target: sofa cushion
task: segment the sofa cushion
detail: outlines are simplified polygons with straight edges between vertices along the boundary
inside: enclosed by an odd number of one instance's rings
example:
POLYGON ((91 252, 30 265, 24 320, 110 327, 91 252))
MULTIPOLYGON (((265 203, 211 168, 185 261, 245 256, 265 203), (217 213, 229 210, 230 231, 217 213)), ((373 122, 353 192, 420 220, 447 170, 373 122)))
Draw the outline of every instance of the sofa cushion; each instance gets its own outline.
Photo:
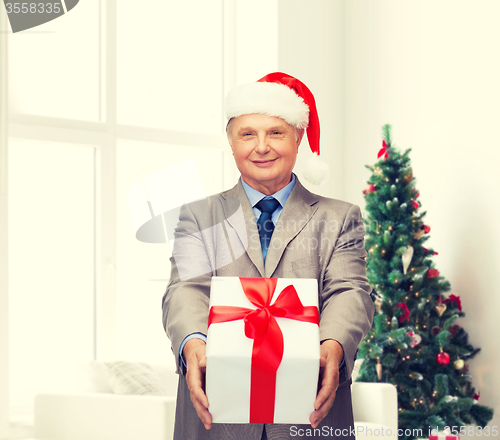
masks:
POLYGON ((106 362, 104 364, 107 372, 109 384, 115 394, 155 395, 167 395, 165 387, 151 366, 145 363, 120 361, 106 362))

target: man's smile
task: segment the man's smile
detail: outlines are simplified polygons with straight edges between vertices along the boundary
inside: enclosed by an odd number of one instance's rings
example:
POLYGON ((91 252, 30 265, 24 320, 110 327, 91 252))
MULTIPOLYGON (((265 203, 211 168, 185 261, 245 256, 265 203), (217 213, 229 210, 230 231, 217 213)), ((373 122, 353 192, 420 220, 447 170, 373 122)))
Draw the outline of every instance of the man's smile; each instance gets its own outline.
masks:
POLYGON ((251 160, 252 163, 259 167, 263 167, 272 166, 274 163, 278 158, 274 158, 276 159, 258 160, 251 160))

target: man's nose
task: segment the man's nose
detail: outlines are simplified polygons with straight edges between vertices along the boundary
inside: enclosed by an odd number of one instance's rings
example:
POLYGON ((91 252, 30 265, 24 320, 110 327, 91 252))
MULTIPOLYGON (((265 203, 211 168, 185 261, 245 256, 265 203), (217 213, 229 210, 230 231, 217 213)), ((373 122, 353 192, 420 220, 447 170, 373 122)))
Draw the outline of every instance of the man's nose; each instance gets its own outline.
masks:
POLYGON ((257 144, 255 150, 257 153, 262 154, 266 154, 270 149, 270 147, 268 143, 268 139, 266 135, 258 135, 257 138, 257 144))

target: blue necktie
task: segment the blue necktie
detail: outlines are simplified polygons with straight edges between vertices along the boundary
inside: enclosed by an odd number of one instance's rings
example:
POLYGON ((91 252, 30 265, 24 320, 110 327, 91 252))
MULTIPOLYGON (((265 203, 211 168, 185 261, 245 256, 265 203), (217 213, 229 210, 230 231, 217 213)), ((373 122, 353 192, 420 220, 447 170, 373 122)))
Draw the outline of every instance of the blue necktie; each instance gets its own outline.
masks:
POLYGON ((272 198, 266 200, 262 200, 255 205, 262 213, 257 223, 263 255, 264 262, 266 258, 269 245, 274 229, 274 224, 272 220, 272 216, 273 212, 277 209, 280 204, 276 199, 272 198))

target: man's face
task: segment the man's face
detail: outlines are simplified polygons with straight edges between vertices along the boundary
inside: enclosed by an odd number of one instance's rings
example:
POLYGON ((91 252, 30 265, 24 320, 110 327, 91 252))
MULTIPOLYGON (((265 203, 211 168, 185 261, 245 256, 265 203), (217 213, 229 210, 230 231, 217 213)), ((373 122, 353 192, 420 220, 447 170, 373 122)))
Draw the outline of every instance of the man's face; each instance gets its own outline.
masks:
POLYGON ((295 129, 281 118, 258 114, 250 114, 237 117, 232 123, 231 137, 232 143, 231 147, 236 164, 245 182, 259 191, 267 195, 273 194, 284 187, 290 182, 292 170, 295 164, 298 152, 298 148, 302 135, 297 141, 295 129))

